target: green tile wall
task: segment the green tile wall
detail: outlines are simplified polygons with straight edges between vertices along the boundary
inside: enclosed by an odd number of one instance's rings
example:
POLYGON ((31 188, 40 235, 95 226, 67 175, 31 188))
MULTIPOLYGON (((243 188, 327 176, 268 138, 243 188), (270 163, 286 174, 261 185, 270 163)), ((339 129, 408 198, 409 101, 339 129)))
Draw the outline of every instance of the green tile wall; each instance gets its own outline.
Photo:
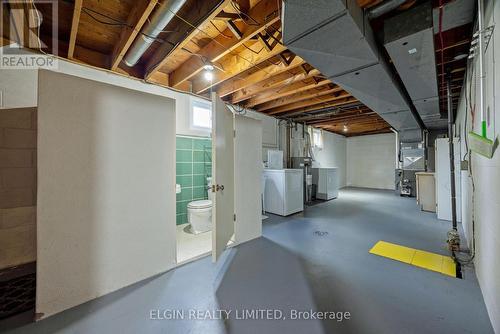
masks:
POLYGON ((187 204, 194 200, 207 199, 206 178, 211 175, 211 138, 204 138, 177 136, 176 139, 176 182, 181 185, 181 193, 177 195, 176 206, 177 214, 176 225, 187 223, 187 204))

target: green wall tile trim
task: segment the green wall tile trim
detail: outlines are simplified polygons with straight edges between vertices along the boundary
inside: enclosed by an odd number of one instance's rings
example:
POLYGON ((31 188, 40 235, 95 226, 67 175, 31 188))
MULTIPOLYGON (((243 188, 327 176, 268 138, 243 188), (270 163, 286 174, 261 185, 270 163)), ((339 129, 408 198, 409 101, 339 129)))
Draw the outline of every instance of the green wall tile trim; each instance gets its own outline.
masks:
POLYGON ((188 223, 187 216, 187 214, 180 214, 176 216, 176 224, 179 225, 188 223))
POLYGON ((193 173, 193 164, 191 163, 176 163, 176 172, 177 176, 182 175, 192 175, 193 173))
POLYGON ((211 149, 211 146, 212 144, 210 139, 193 139, 193 148, 194 150, 198 150, 211 149))
POLYGON ((193 157, 192 155, 193 162, 211 162, 211 150, 210 152, 210 156, 208 152, 200 151, 193 151, 193 157))
POLYGON ((191 150, 182 150, 178 149, 177 151, 176 149, 176 162, 180 163, 181 162, 192 162, 193 160, 193 151, 191 150))
POLYGON ((176 177, 176 183, 181 185, 181 189, 185 187, 189 187, 193 186, 193 183, 194 179, 192 175, 180 175, 176 177))
POLYGON ((207 197, 206 192, 206 191, 205 187, 194 187, 193 190, 193 199, 195 200, 204 199, 207 197))
POLYGON ((192 138, 188 138, 176 136, 176 149, 187 149, 192 150, 193 146, 193 140, 192 138))
POLYGON ((194 187, 201 186, 206 186, 206 179, 205 175, 193 175, 192 186, 196 186, 194 187))
POLYGON ((176 183, 181 184, 181 193, 177 194, 176 205, 176 225, 188 223, 187 214, 187 206, 191 201, 196 200, 207 199, 206 182, 206 177, 211 175, 211 139, 205 138, 188 137, 182 136, 176 136, 176 183))

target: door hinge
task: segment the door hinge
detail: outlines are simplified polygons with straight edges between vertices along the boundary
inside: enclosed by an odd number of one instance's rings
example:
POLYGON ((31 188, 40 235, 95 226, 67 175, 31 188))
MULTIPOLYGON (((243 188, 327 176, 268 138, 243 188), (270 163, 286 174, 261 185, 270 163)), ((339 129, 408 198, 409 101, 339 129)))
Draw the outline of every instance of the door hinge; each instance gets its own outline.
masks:
POLYGON ((236 220, 236 214, 234 214, 234 218, 233 218, 235 222, 236 220))
POLYGON ((233 137, 236 137, 236 130, 233 130, 233 137))

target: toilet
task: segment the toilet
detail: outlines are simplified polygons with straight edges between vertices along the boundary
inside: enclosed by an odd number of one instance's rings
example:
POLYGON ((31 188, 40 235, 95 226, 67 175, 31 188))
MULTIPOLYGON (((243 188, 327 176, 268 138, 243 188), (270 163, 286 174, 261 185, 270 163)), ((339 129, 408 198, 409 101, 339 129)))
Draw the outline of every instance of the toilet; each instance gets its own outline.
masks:
POLYGON ((199 200, 188 203, 187 208, 187 214, 188 222, 190 225, 190 229, 192 233, 197 234, 209 231, 211 230, 212 218, 212 193, 210 189, 212 183, 210 177, 208 177, 207 182, 209 190, 208 191, 208 200, 199 200))

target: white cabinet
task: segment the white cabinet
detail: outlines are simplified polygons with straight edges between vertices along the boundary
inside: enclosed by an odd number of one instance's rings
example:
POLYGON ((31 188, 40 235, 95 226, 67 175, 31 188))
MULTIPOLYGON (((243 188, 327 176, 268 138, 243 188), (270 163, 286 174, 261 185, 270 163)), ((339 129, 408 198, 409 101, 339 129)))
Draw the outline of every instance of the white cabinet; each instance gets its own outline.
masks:
POLYGON ((278 215, 285 216, 302 211, 303 211, 303 169, 283 169, 279 170, 269 169, 264 169, 263 173, 265 178, 265 211, 278 215))
MULTIPOLYGON (((448 138, 437 138, 435 144, 435 148, 436 152, 435 157, 435 172, 437 211, 437 219, 451 220, 451 182, 450 173, 449 150, 448 138)), ((454 140, 454 153, 455 175, 456 201, 456 207, 457 221, 461 222, 461 191, 460 168, 460 145, 459 141, 456 137, 454 140)))
POLYGON ((320 199, 327 200, 333 199, 338 197, 339 182, 338 181, 338 168, 313 168, 312 170, 313 182, 316 186, 316 198, 320 199))

